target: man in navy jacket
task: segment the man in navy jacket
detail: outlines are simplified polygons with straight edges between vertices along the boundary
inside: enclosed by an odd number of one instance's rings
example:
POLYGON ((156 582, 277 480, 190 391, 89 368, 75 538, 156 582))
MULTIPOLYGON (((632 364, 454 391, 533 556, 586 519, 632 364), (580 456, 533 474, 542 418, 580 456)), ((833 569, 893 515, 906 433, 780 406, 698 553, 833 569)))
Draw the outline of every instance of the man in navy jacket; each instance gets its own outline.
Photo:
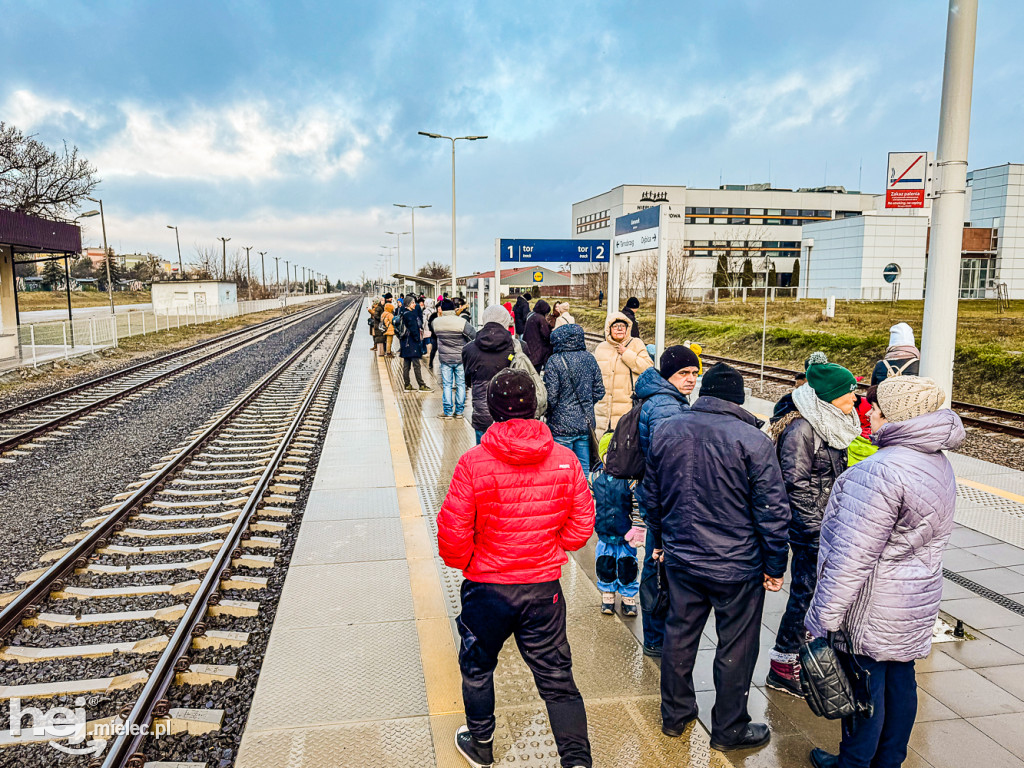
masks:
POLYGON ((765 590, 779 591, 786 569, 790 508, 779 464, 771 440, 759 430, 760 422, 741 406, 745 397, 742 376, 734 369, 720 362, 705 373, 699 398, 687 412, 664 421, 653 435, 644 488, 644 507, 656 559, 665 559, 670 604, 662 660, 662 705, 663 733, 676 737, 698 716, 692 674, 701 635, 711 609, 715 609, 718 644, 714 664, 716 702, 712 714, 711 747, 724 751, 764 746, 771 738, 766 724, 751 723, 746 703, 759 648, 759 634, 765 590))

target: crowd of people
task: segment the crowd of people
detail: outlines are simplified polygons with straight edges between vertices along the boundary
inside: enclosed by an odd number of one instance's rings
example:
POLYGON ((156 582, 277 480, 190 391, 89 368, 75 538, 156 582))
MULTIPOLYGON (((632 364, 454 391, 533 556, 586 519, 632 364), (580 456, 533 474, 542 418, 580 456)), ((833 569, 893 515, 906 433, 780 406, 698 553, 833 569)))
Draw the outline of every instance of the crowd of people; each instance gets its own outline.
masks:
MULTIPOLYGON (((788 596, 771 651, 767 687, 802 698, 800 649, 813 637, 827 637, 845 669, 867 670, 869 707, 843 720, 839 755, 815 749, 808 758, 816 768, 900 766, 905 759, 917 705, 914 661, 928 654, 942 591, 942 551, 952 531, 957 483, 943 451, 956 449, 965 438, 964 427, 933 380, 917 376, 920 356, 908 324, 892 326, 888 350, 871 373, 871 386, 862 398, 854 373, 814 352, 791 392, 780 399, 767 426, 743 407, 746 396, 742 374, 722 362, 704 371, 698 344, 667 347, 657 361, 639 336, 634 297, 606 319, 604 338, 591 353, 567 303, 535 301, 526 293, 512 303, 487 307, 476 331, 459 301, 440 296, 433 309, 409 296, 400 303, 398 329, 407 391, 411 356, 427 338, 441 362, 444 418, 462 418, 467 383, 472 389, 472 423, 478 445, 461 456, 437 519, 439 552, 446 565, 463 571, 460 662, 467 722, 456 735, 456 746, 473 767, 493 764, 494 673, 503 644, 513 636, 545 702, 562 767, 592 766, 585 706, 573 679, 560 567, 596 533, 595 564, 602 614, 642 618, 644 655, 661 658, 662 733, 679 738, 698 715, 693 673, 701 637, 713 609, 717 642, 713 671, 716 695, 711 717, 711 746, 722 751, 759 748, 772 738, 767 724, 752 722, 746 702, 759 652, 765 595, 782 590, 788 570, 788 596), (623 473, 631 449, 637 452, 641 470, 623 473)), ((389 355, 396 315, 388 295, 369 309, 375 351, 389 355)), ((412 365, 422 390, 419 361, 412 365)))

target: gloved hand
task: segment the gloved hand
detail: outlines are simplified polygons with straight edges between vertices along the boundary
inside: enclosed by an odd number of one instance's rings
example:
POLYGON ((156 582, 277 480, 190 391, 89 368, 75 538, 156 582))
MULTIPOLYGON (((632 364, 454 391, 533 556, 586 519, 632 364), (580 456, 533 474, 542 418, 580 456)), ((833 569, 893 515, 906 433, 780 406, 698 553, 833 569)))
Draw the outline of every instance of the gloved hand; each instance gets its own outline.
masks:
POLYGON ((634 525, 627 533, 624 538, 633 548, 641 546, 644 542, 646 537, 646 529, 642 527, 634 525))

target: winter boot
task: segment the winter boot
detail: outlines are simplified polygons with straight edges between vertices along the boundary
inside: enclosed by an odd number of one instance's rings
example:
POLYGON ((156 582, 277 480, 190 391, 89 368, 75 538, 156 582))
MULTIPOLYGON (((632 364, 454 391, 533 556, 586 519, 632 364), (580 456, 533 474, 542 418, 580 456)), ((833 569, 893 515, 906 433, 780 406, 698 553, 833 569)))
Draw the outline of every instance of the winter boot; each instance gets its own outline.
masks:
POLYGON ((469 733, 467 726, 463 725, 458 728, 455 739, 456 747, 459 752, 473 768, 490 768, 493 764, 493 740, 486 742, 479 741, 469 733))
POLYGON ((601 613, 605 615, 614 615, 615 611, 615 592, 609 593, 602 593, 602 598, 601 613))
POLYGON ((800 698, 804 697, 800 682, 800 664, 798 655, 794 653, 783 653, 773 649, 770 653, 770 670, 766 679, 766 686, 771 688, 800 698))
POLYGON ((621 607, 623 616, 629 618, 635 618, 638 614, 637 601, 637 597, 629 597, 623 596, 621 599, 621 607))

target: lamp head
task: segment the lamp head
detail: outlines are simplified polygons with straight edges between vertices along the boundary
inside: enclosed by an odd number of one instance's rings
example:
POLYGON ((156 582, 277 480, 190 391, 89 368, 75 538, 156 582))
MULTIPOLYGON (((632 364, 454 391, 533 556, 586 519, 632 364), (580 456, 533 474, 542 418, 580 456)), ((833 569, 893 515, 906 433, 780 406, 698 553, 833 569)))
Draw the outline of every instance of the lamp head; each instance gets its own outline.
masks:
POLYGON ((81 214, 76 218, 78 219, 91 217, 96 216, 101 214, 98 210, 91 210, 93 211, 88 211, 81 214))
POLYGON ((434 139, 443 138, 440 134, 418 131, 419 135, 423 135, 434 139))

